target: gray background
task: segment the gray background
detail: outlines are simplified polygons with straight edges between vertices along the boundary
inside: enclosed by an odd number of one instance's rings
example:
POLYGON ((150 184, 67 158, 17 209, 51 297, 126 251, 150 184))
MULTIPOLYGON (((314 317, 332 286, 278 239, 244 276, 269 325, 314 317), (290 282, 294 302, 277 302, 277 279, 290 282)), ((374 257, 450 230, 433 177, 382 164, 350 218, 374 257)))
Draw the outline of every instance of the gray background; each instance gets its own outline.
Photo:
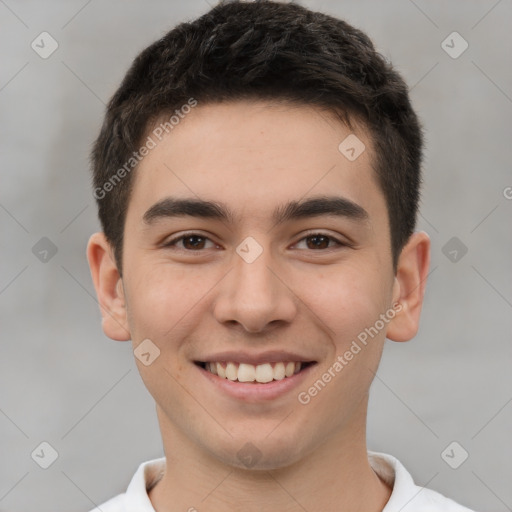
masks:
MULTIPOLYGON (((0 509, 16 512, 85 511, 124 490, 140 461, 163 455, 154 405, 137 372, 129 345, 105 338, 85 255, 87 239, 98 227, 88 171, 88 153, 99 128, 104 107, 136 53, 178 23, 208 10, 207 1, 30 1, 0 0, 0 60, 1 158, 0 217, 1 229, 0 304, 1 310, 0 407, 0 509), (45 471, 30 456, 43 440, 49 442, 60 455, 45 471), (60 44, 56 52, 44 60, 30 46, 44 30, 60 44), (32 249, 43 236, 49 238, 59 251, 41 262, 32 249)), ((481 512, 512 510, 512 461, 511 310, 511 232, 512 193, 510 120, 512 111, 511 38, 512 6, 510 0, 454 1, 310 1, 302 4, 339 16, 368 32, 381 52, 393 61, 412 87, 411 97, 427 131, 424 192, 419 226, 432 236, 432 263, 420 333, 412 343, 388 343, 373 389, 368 430, 370 449, 395 454, 410 470, 418 484, 433 488, 481 512), (458 470, 447 466, 440 453, 455 440, 470 454, 458 470), (449 57, 440 43, 455 30, 470 44, 459 58, 449 57), (457 262, 446 256, 454 247, 443 248, 452 237, 458 237, 457 262), (461 244, 468 248, 462 259, 461 244)), ((453 459, 461 457, 461 448, 455 448, 453 459)), ((448 44, 460 50, 460 41, 448 44)))

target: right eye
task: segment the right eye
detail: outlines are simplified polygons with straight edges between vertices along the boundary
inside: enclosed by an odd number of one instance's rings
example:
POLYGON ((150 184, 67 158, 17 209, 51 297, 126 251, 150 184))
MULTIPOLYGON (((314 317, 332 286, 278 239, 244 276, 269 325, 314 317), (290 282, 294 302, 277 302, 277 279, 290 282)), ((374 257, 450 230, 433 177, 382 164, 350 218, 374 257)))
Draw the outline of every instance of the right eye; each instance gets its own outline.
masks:
POLYGON ((199 252, 208 247, 204 246, 209 242, 214 246, 216 245, 209 238, 197 233, 188 233, 174 238, 165 243, 163 247, 167 248, 171 248, 175 247, 179 250, 189 252, 195 251, 199 252))

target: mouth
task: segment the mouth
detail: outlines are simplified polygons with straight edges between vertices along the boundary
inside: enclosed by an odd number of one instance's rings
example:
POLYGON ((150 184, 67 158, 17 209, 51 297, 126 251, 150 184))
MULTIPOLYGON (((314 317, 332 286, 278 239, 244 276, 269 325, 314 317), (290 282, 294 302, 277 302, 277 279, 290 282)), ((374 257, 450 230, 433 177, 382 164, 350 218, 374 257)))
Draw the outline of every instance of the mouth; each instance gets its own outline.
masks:
POLYGON ((276 381, 286 381, 303 372, 308 368, 316 364, 316 361, 286 361, 268 362, 256 365, 232 361, 195 361, 194 363, 208 373, 224 380, 251 385, 262 384, 269 384, 276 381))

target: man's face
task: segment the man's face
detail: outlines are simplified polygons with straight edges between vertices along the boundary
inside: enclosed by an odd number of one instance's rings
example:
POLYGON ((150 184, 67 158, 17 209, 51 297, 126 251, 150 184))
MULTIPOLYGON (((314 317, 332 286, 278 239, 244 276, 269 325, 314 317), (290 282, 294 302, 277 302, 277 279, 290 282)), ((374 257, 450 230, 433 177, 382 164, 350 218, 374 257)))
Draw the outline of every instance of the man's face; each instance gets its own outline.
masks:
POLYGON ((145 339, 157 346, 161 354, 148 366, 137 360, 141 376, 157 404, 162 429, 182 436, 209 456, 230 464, 243 466, 242 447, 263 468, 283 467, 313 453, 321 444, 336 437, 363 435, 368 391, 381 354, 387 323, 363 345, 357 337, 391 309, 396 298, 386 203, 371 167, 373 145, 361 128, 355 133, 367 148, 353 161, 338 149, 341 142, 352 133, 346 126, 313 108, 270 105, 265 103, 238 102, 229 104, 199 105, 143 159, 138 167, 126 219, 123 255, 123 286, 127 312, 127 324, 135 348, 145 339), (227 363, 254 363, 242 368, 243 378, 253 378, 254 367, 262 380, 281 377, 268 383, 238 382, 212 374, 200 363, 227 363), (292 376, 282 378, 282 366, 290 362, 313 363, 292 376), (194 207, 183 212, 177 200, 214 202, 218 209, 194 207), (307 392, 330 369, 331 378, 316 386, 317 392, 307 392), (340 355, 346 363, 333 368, 340 355), (343 357, 352 348, 353 358, 343 357))

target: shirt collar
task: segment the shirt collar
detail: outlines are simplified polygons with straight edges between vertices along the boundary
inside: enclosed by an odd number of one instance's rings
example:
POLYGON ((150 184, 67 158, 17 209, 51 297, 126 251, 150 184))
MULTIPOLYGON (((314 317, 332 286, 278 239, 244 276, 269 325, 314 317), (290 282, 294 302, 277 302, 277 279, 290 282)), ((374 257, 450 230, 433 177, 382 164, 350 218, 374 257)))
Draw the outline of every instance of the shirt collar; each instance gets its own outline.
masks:
POLYGON ((126 512, 155 512, 147 492, 159 481, 162 476, 165 469, 165 457, 161 458, 155 459, 140 464, 130 483, 124 496, 125 500, 124 504, 126 512))
MULTIPOLYGON (((382 512, 390 512, 401 509, 414 498, 424 489, 415 485, 411 476, 402 464, 393 456, 383 453, 368 451, 369 464, 378 475, 392 490, 391 497, 382 512)), ((148 491, 159 481, 163 474, 165 467, 165 457, 146 461, 140 464, 127 489, 125 496, 125 512, 155 512, 148 495, 148 491)))

